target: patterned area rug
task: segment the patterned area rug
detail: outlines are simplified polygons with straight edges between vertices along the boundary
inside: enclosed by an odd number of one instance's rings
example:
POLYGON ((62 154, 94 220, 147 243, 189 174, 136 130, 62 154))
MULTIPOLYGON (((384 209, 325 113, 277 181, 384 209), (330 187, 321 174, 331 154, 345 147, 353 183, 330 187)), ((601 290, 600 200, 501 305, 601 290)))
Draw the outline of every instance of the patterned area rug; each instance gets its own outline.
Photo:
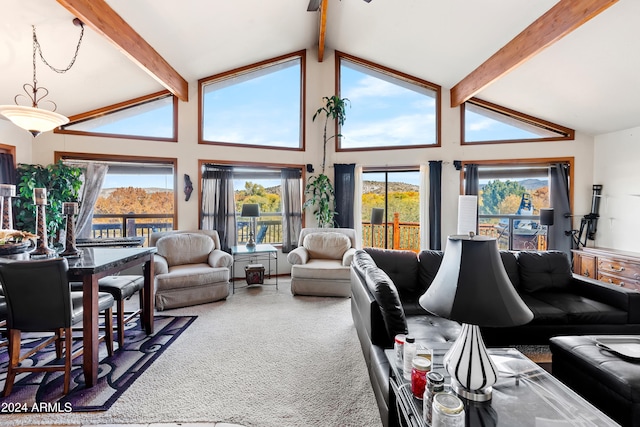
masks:
MULTIPOLYGON (((198 316, 156 316, 154 320, 155 335, 149 336, 141 329, 139 319, 135 319, 126 326, 125 343, 122 349, 114 351, 114 355, 108 358, 104 343, 100 343, 100 360, 97 384, 91 388, 85 388, 82 370, 82 356, 74 359, 69 394, 63 396, 63 372, 25 373, 17 376, 11 395, 6 398, 0 398, 0 413, 31 412, 60 412, 107 411, 118 398, 163 352, 198 316)), ((21 363, 35 365, 45 365, 56 361, 54 345, 51 345, 21 363)), ((0 349, 0 394, 4 384, 8 361, 7 346, 0 349)), ((36 336, 22 340, 23 353, 29 347, 34 348, 43 339, 36 336)), ((74 350, 81 345, 81 341, 74 340, 74 350)))

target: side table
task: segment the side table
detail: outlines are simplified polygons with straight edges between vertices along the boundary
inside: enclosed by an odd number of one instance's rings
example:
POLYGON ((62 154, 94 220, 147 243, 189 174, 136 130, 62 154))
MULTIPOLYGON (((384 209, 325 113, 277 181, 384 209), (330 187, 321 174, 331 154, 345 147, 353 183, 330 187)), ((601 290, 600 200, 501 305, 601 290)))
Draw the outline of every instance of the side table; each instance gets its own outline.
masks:
POLYGON ((235 264, 239 261, 245 261, 253 263, 260 261, 268 261, 268 278, 271 279, 271 261, 275 260, 275 285, 278 290, 278 249, 269 244, 257 244, 255 247, 251 248, 241 245, 231 247, 231 254, 233 258, 233 262, 231 268, 232 293, 235 293, 235 264))
MULTIPOLYGON (((514 426, 524 427, 549 426, 619 426, 615 422, 517 350, 512 348, 489 348, 489 353, 499 370, 499 381, 494 385, 491 402, 481 403, 472 402, 462 399, 465 406, 465 427, 514 426)), ((394 350, 384 350, 390 364, 390 389, 395 395, 399 422, 401 426, 422 427, 428 426, 423 419, 423 402, 413 396, 409 383, 402 375, 402 371, 396 364, 394 350)), ((451 343, 432 343, 418 342, 419 347, 431 348, 433 352, 432 369, 444 375, 446 384, 450 382, 442 360, 451 343)))

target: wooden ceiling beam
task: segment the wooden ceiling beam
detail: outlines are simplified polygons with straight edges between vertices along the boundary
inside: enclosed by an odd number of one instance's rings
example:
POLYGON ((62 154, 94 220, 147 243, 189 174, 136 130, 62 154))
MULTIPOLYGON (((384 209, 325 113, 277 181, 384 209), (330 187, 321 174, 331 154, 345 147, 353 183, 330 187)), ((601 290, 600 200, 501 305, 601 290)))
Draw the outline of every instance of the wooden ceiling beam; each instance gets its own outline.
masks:
POLYGON ((153 77, 183 102, 188 102, 188 83, 175 69, 171 67, 165 59, 125 21, 103 0, 56 0, 66 9, 85 24, 107 39, 139 66, 153 77))
POLYGON ((318 44, 318 63, 323 61, 325 47, 326 25, 327 16, 328 0, 322 0, 320 8, 320 18, 318 44))
POLYGON ((450 90, 451 108, 459 106, 483 89, 527 60, 608 8, 619 0, 561 0, 482 64, 463 79, 450 90))

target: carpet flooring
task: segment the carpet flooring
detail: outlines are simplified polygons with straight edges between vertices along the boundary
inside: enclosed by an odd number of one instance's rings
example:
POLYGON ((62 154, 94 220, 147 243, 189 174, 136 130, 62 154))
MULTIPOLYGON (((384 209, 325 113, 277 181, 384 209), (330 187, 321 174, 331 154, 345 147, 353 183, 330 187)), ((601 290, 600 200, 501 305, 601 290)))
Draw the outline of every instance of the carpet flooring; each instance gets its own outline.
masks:
MULTIPOLYGON (((99 345, 101 349, 98 381, 94 387, 86 388, 82 371, 82 355, 72 361, 74 367, 71 372, 70 392, 66 395, 62 395, 63 385, 63 372, 39 372, 18 374, 11 395, 5 398, 0 397, 0 424, 3 424, 3 415, 9 412, 74 411, 107 411, 118 398, 176 339, 196 318, 190 317, 156 316, 154 320, 156 332, 153 336, 147 336, 140 326, 140 322, 136 319, 128 324, 123 349, 115 351, 113 356, 108 357, 104 344, 99 345)), ((50 345, 21 363, 24 365, 43 366, 49 364, 63 364, 62 360, 56 359, 54 346, 50 345)), ((36 334, 24 334, 21 354, 37 346, 45 339, 36 334)), ((0 372, 2 372, 0 386, 4 387, 8 358, 7 347, 3 347, 0 353, 0 372)), ((74 351, 82 345, 77 339, 74 343, 74 351)))
POLYGON ((224 422, 252 427, 321 426, 381 426, 379 414, 350 312, 350 298, 292 297, 287 280, 280 280, 279 290, 272 286, 259 286, 239 289, 225 301, 165 311, 158 314, 198 317, 155 362, 104 412, 85 412, 34 414, 16 414, 0 416, 2 426, 23 425, 121 424, 224 422))

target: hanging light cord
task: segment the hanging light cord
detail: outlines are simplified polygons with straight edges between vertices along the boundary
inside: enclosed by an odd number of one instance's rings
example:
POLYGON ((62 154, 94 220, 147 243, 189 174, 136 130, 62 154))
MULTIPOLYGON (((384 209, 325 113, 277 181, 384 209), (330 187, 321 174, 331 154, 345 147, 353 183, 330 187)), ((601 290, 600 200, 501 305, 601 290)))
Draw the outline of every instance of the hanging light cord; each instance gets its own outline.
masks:
POLYGON ((62 69, 57 68, 53 66, 45 59, 40 45, 37 38, 35 26, 32 26, 33 31, 34 57, 33 59, 34 63, 34 80, 35 78, 35 53, 36 48, 42 61, 52 70, 58 73, 64 73, 71 69, 75 62, 77 58, 83 37, 84 31, 84 25, 78 20, 80 28, 81 28, 80 35, 76 48, 74 55, 69 64, 66 68, 62 69))
MULTIPOLYGON (((38 52, 40 57, 44 64, 48 66, 52 70, 58 73, 64 73, 71 69, 77 58, 80 46, 83 38, 84 30, 84 25, 77 17, 73 22, 81 27, 80 35, 76 49, 72 59, 67 67, 63 69, 60 69, 53 66, 45 59, 40 45, 37 38, 35 26, 32 25, 33 43, 33 55, 32 59, 33 67, 33 85, 27 83, 23 85, 23 89, 34 108, 38 108, 38 103, 44 99, 49 93, 48 89, 38 86, 36 71, 36 67, 37 63, 36 58, 36 52, 38 52)), ((43 102, 47 102, 53 106, 53 111, 56 111, 57 105, 52 100, 46 100, 43 102)), ((14 99, 14 102, 19 105, 18 99, 26 96, 22 94, 17 94, 14 99)))

